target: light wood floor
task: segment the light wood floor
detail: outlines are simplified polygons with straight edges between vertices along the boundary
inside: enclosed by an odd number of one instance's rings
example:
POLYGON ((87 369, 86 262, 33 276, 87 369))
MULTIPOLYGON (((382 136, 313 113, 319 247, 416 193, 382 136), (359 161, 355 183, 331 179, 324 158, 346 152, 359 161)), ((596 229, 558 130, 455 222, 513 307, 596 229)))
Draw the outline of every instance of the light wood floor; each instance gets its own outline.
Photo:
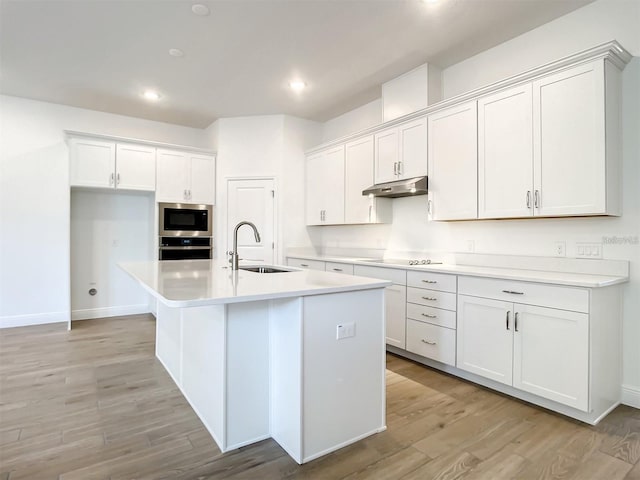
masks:
POLYGON ((620 406, 596 427, 590 427, 391 355, 388 359, 387 384, 387 431, 300 467, 271 439, 222 455, 176 387, 154 357, 154 318, 143 315, 75 323, 70 333, 61 324, 0 330, 0 480, 45 479, 207 479, 230 478, 259 479, 473 479, 640 479, 640 410, 620 406))

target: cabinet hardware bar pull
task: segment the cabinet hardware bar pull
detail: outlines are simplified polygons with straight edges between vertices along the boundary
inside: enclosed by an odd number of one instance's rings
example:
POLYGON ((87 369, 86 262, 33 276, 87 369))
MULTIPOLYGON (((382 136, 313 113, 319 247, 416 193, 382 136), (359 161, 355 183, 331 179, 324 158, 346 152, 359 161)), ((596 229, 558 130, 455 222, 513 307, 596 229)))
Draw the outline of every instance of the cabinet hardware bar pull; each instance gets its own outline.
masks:
POLYGON ((530 209, 531 207, 531 191, 528 190, 526 194, 526 203, 527 209, 530 209))
POLYGON ((307 264, 300 264, 301 267, 309 267, 309 265, 307 264))
POLYGON ((437 283, 437 281, 429 280, 422 280, 423 283, 433 284, 437 283))
POLYGON ((540 197, 539 190, 535 190, 534 195, 534 204, 535 208, 540 208, 540 197))
POLYGON ((371 205, 369 205, 368 214, 368 220, 370 224, 372 221, 372 210, 373 206, 371 205))
POLYGON ((509 330, 509 325, 510 311, 507 311, 506 314, 506 330, 509 330))
POLYGON ((432 315, 424 313, 421 313, 422 316, 429 318, 437 318, 437 316, 436 315, 432 315))
POLYGON ((397 162, 394 162, 394 175, 397 175, 397 162))
POLYGON ((338 272, 342 272, 343 270, 344 269, 337 268, 333 268, 334 271, 338 272))
POLYGON ((119 185, 120 183, 120 173, 117 173, 116 178, 116 184, 119 185))
POLYGON ((421 298, 425 300, 432 301, 437 301, 437 298, 432 297, 428 297, 422 296, 421 298))
POLYGON ((438 343, 436 342, 432 342, 425 339, 421 339, 421 343, 422 342, 426 344, 432 345, 436 345, 438 343))
POLYGON ((503 293, 519 295, 524 295, 524 292, 521 292, 509 290, 502 290, 503 293))
POLYGON ((112 185, 114 184, 114 173, 111 173, 110 176, 109 184, 112 185))
POLYGON ((402 175, 402 162, 400 162, 402 161, 398 162, 398 172, 397 170, 398 175, 402 175))
POLYGON ((517 311, 514 316, 514 328, 515 332, 518 332, 518 317, 519 313, 517 311))

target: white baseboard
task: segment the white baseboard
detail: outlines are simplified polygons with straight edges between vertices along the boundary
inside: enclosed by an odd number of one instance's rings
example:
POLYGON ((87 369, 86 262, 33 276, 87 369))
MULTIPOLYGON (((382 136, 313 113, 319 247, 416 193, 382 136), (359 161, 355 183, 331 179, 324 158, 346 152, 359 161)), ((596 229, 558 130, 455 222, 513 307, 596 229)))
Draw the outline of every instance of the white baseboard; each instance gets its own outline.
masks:
POLYGON ((622 403, 626 405, 640 409, 640 388, 634 386, 628 385, 622 385, 622 403))
POLYGON ((0 328, 8 328, 26 326, 55 323, 64 322, 68 322, 69 318, 69 312, 48 312, 50 313, 32 314, 20 315, 4 316, 0 317, 0 328))
POLYGON ((149 313, 149 304, 138 304, 136 305, 131 305, 108 307, 89 309, 73 310, 71 313, 71 318, 73 321, 78 320, 83 320, 99 318, 138 314, 149 313))

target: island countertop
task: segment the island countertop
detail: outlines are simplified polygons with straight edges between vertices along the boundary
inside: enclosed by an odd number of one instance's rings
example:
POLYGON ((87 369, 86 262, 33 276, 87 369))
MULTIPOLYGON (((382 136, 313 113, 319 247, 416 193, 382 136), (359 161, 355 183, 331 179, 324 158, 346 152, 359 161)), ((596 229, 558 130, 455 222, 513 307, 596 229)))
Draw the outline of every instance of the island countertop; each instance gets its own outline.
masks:
POLYGON ((243 270, 231 271, 227 262, 211 260, 180 260, 174 261, 126 262, 119 263, 120 268, 140 283, 146 290, 168 306, 177 307, 186 307, 244 302, 314 295, 381 288, 391 285, 390 281, 310 270, 299 270, 288 267, 282 268, 293 271, 267 274, 243 270))

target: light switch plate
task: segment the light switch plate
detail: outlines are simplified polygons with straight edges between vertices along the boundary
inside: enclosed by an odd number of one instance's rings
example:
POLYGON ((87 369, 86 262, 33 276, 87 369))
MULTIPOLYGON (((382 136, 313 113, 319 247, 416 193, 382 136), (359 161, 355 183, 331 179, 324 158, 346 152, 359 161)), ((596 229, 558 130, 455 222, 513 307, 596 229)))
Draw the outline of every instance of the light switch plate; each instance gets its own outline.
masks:
POLYGON ((601 243, 579 242, 576 245, 576 258, 602 259, 602 252, 603 248, 601 243))
POLYGON ((348 322, 350 323, 345 323, 337 325, 337 332, 336 337, 338 340, 355 336, 355 322, 348 322))

